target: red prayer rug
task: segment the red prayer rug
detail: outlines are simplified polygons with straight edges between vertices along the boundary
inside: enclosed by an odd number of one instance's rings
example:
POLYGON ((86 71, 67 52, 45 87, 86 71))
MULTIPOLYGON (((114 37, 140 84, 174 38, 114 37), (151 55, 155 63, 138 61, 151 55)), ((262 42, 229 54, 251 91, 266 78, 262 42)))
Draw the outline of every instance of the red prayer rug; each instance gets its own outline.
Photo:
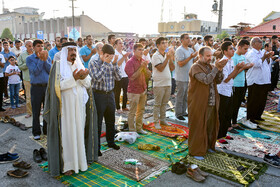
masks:
POLYGON ((182 136, 186 138, 188 138, 189 132, 189 128, 181 125, 175 124, 168 122, 172 126, 162 125, 161 124, 161 129, 157 129, 154 127, 154 123, 150 123, 146 125, 147 124, 143 124, 143 128, 149 131, 151 131, 164 136, 171 137, 182 136))

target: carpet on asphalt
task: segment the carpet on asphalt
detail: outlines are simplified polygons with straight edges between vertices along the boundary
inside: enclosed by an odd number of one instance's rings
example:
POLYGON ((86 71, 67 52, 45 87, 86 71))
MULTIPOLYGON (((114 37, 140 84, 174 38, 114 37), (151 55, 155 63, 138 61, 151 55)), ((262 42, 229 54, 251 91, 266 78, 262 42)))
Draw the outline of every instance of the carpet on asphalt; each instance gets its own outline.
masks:
POLYGON ((217 152, 215 153, 207 153, 204 160, 200 160, 196 159, 193 157, 188 155, 183 161, 187 164, 194 164, 198 165, 201 169, 205 171, 224 178, 233 181, 247 186, 248 185, 256 180, 261 175, 266 172, 267 166, 265 163, 262 163, 234 155, 221 152, 217 152))

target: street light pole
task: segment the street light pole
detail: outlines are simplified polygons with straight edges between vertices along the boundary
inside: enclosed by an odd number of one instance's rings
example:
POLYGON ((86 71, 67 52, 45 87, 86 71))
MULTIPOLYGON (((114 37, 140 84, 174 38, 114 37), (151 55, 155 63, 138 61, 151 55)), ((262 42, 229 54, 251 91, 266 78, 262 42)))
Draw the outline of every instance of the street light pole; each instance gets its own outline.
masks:
POLYGON ((223 14, 222 16, 223 10, 223 0, 220 0, 219 7, 218 23, 218 34, 221 34, 222 30, 222 18, 223 14))
MULTIPOLYGON (((74 30, 75 26, 75 22, 74 18, 75 20, 74 13, 74 7, 75 9, 74 5, 74 1, 77 1, 75 0, 70 0, 68 1, 72 1, 72 22, 73 36, 74 38, 73 38, 75 42, 75 32, 74 30)), ((68 37, 69 37, 69 36, 68 35, 68 37)))

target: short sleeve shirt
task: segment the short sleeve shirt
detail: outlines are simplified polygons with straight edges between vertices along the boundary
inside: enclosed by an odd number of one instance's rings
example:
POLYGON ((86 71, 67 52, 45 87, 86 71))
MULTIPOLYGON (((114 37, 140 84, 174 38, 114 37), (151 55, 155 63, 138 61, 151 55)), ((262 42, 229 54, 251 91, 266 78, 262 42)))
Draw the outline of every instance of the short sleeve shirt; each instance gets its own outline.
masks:
MULTIPOLYGON (((8 84, 17 84, 21 82, 20 76, 16 74, 14 75, 12 75, 8 77, 8 84)), ((19 68, 17 67, 19 66, 8 65, 10 66, 7 66, 5 73, 9 73, 8 74, 15 72, 21 72, 19 68)))
POLYGON ((193 49, 189 48, 187 48, 187 49, 182 46, 178 47, 175 53, 175 80, 177 81, 188 82, 189 80, 189 73, 190 69, 193 64, 193 58, 185 65, 182 67, 181 68, 178 64, 179 61, 182 61, 186 59, 194 52, 193 49))
POLYGON ((161 64, 165 61, 166 57, 166 55, 163 56, 160 52, 156 51, 154 55, 153 54, 151 63, 152 61, 153 75, 152 73, 153 81, 153 87, 158 87, 171 86, 171 73, 170 71, 168 62, 163 71, 161 72, 155 67, 160 64, 161 64))

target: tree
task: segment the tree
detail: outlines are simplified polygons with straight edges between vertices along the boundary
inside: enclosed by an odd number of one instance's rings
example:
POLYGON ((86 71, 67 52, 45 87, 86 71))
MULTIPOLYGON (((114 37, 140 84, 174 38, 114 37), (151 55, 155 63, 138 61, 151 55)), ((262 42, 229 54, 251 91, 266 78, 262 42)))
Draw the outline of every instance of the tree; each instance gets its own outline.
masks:
POLYGON ((4 38, 8 38, 12 40, 14 40, 14 38, 9 28, 5 28, 2 33, 1 38, 3 39, 4 38))
POLYGON ((222 33, 217 35, 217 39, 218 38, 221 40, 225 38, 230 36, 226 31, 222 31, 222 33))

